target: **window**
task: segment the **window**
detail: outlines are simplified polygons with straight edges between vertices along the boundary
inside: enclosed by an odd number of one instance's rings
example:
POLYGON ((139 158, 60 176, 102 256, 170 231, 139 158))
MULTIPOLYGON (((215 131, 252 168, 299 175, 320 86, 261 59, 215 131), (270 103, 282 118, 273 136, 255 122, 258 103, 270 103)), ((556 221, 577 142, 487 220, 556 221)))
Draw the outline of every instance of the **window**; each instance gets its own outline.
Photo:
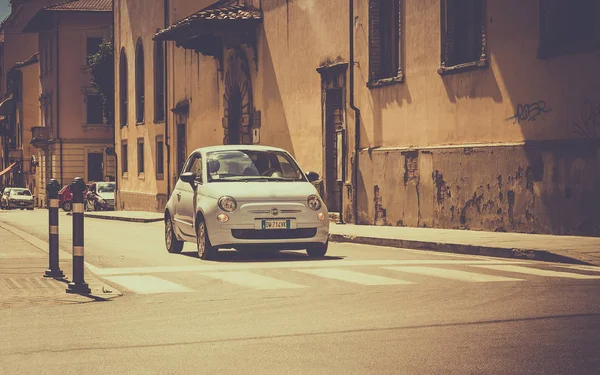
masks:
POLYGON ((102 37, 87 37, 86 44, 86 60, 87 62, 90 55, 95 55, 99 50, 100 44, 102 44, 102 37))
POLYGON ((101 96, 97 94, 88 94, 86 99, 86 103, 87 115, 86 120, 87 124, 103 124, 102 103, 101 96))
POLYGON ((595 0, 540 0, 539 5, 540 18, 539 25, 540 29, 539 34, 540 35, 538 56, 542 59, 564 54, 580 52, 595 49, 598 45, 599 39, 594 27, 596 19, 597 7, 595 0))
POLYGON ((145 87, 144 80, 144 59, 143 46, 140 38, 136 46, 135 65, 135 86, 136 108, 136 123, 140 124, 144 122, 144 103, 144 91, 145 87))
POLYGON ((467 70, 487 66, 487 62, 485 0, 442 0, 441 5, 441 67, 438 72, 442 74, 467 70))
POLYGON ((123 175, 126 175, 128 172, 128 148, 127 141, 122 141, 120 159, 121 157, 121 167, 123 175))
POLYGON ((87 181, 103 181, 104 176, 104 172, 103 168, 104 166, 103 153, 93 153, 91 152, 87 154, 87 181))
POLYGON ((156 171, 157 179, 160 180, 164 179, 164 142, 162 134, 161 136, 156 136, 156 171))
POLYGON ((128 116, 128 85, 127 64, 127 60, 124 48, 120 52, 119 67, 119 87, 120 109, 120 126, 127 126, 128 116))
POLYGON ((139 176, 143 176, 144 172, 144 142, 143 138, 138 138, 137 149, 138 174, 139 176))
POLYGON ((165 88, 164 81, 164 51, 163 42, 155 42, 154 61, 154 98, 155 122, 164 121, 165 117, 165 111, 164 92, 165 88))
POLYGON ((400 39, 401 35, 401 10, 403 0, 370 0, 369 7, 369 87, 376 87, 395 82, 402 82, 403 76, 401 69, 400 39))

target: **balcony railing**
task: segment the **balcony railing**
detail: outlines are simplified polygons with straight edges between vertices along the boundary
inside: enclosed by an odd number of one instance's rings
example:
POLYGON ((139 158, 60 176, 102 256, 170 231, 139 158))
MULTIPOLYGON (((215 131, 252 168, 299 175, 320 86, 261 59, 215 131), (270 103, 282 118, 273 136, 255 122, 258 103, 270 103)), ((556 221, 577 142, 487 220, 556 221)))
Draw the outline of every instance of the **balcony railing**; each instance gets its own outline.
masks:
POLYGON ((47 144, 52 137, 52 128, 44 126, 37 126, 31 128, 32 133, 32 137, 31 144, 35 146, 47 144))

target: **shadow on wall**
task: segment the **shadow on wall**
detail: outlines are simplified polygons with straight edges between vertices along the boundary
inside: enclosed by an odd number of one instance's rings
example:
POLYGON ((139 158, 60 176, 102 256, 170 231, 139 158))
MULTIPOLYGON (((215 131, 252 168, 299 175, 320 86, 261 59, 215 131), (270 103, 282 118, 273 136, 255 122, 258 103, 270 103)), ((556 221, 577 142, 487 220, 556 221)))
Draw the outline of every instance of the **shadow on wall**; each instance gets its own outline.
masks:
POLYGON ((452 74, 441 76, 446 92, 451 103, 456 103, 456 99, 473 98, 490 98, 497 103, 502 102, 503 98, 496 78, 492 69, 488 67, 484 69, 479 69, 472 71, 466 75, 464 74, 452 74))
MULTIPOLYGON (((260 55, 259 62, 261 62, 258 73, 260 77, 262 85, 262 91, 257 90, 258 86, 256 82, 252 82, 255 97, 261 95, 263 108, 256 108, 262 111, 263 115, 263 121, 261 124, 261 144, 267 144, 285 149, 295 156, 295 152, 289 129, 289 123, 286 115, 273 60, 268 40, 265 36, 264 26, 260 26, 258 40, 262 41, 259 47, 260 55), (268 133, 267 142, 263 142, 263 136, 268 133)), ((249 59, 251 66, 255 63, 249 59)))
MULTIPOLYGON (((383 112, 388 108, 393 107, 400 108, 404 103, 411 104, 412 100, 408 86, 406 82, 399 84, 394 84, 390 86, 386 86, 370 90, 372 100, 373 112, 373 133, 372 146, 377 147, 383 145, 383 112)), ((365 130, 364 128, 360 130, 365 134, 365 130)), ((406 127, 402 127, 402 129, 406 129, 406 127)))

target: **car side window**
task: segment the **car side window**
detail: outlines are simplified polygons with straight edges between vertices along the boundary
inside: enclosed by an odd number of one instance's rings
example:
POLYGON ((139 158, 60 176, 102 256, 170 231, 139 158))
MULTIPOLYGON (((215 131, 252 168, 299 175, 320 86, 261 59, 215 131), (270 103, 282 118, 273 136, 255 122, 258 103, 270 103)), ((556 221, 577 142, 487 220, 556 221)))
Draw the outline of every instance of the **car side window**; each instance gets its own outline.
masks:
POLYGON ((202 159, 201 155, 197 154, 194 154, 190 159, 187 165, 186 164, 185 172, 191 172, 195 174, 197 180, 202 181, 202 159))

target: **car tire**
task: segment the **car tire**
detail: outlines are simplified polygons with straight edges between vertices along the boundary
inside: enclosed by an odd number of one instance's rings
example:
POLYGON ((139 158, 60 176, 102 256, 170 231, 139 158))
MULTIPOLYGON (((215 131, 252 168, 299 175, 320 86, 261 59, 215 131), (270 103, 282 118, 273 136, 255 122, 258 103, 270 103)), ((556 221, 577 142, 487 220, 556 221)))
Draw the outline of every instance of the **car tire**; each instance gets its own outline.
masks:
POLYGON ((323 244, 315 245, 307 248, 306 250, 309 257, 314 258, 318 258, 323 257, 327 253, 328 247, 328 241, 323 244))
POLYGON ((70 212, 72 209, 72 203, 71 201, 67 201, 62 204, 62 209, 67 212, 70 212))
POLYGON ((198 258, 205 260, 212 260, 216 258, 218 251, 218 249, 211 245, 206 226, 204 219, 200 217, 196 225, 196 242, 198 254, 198 258))
POLYGON ((171 218, 166 218, 165 223, 165 243, 168 253, 180 253, 182 250, 184 245, 184 241, 178 240, 175 234, 171 218))

